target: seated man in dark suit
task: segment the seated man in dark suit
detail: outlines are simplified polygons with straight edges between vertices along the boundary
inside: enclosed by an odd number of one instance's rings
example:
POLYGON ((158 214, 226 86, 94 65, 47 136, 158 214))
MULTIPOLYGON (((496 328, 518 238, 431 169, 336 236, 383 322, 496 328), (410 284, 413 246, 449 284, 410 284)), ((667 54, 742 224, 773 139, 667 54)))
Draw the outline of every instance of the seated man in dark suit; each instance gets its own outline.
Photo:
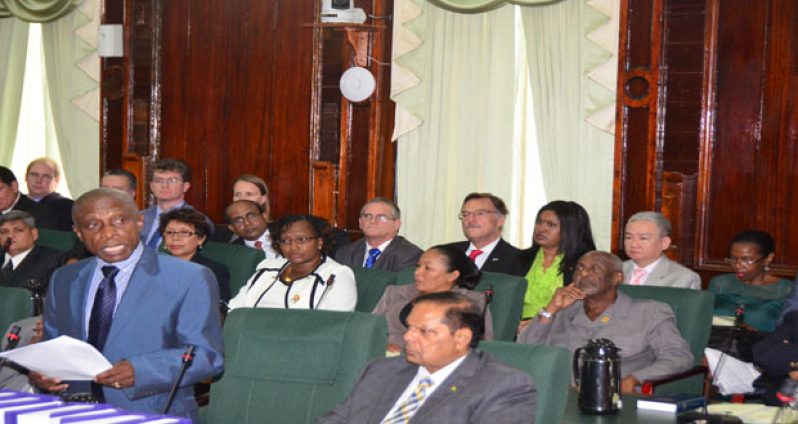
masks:
POLYGON ((102 177, 100 186, 106 188, 113 188, 124 192, 130 195, 134 200, 136 197, 137 183, 137 179, 135 175, 128 171, 123 169, 112 169, 105 172, 102 177))
POLYGON ((268 228, 269 216, 268 211, 260 204, 250 200, 236 200, 229 205, 225 211, 224 218, 228 225, 228 229, 233 232, 236 237, 229 243, 243 245, 264 251, 265 259, 274 259, 282 256, 272 247, 272 239, 268 228))
POLYGON ((688 370, 693 366, 693 356, 688 345, 679 332, 674 314, 668 305, 657 301, 633 299, 617 290, 623 280, 622 263, 619 258, 609 252, 591 251, 581 257, 575 268, 573 284, 558 288, 551 301, 518 337, 518 343, 554 345, 566 348, 572 352, 588 343, 590 339, 609 339, 619 348, 622 361, 622 375, 621 388, 624 393, 633 393, 642 382, 688 370))
POLYGON ((20 211, 12 211, 0 216, 0 244, 3 248, 0 252, 0 262, 2 266, 0 270, 0 285, 12 287, 22 287, 27 280, 36 280, 46 287, 52 273, 59 265, 61 253, 50 248, 34 245, 39 236, 34 218, 26 212, 20 211))
POLYGON ((73 200, 65 197, 56 192, 57 187, 60 180, 61 171, 58 163, 51 159, 46 157, 42 157, 33 160, 27 167, 25 179, 28 189, 28 195, 32 200, 48 206, 55 212, 58 220, 58 230, 63 231, 72 231, 72 210, 73 200))
POLYGON ((4 214, 12 210, 19 210, 27 212, 33 216, 39 228, 58 229, 58 220, 55 211, 47 205, 37 203, 25 195, 19 192, 19 188, 17 179, 12 171, 4 166, 0 166, 0 214, 4 214))
POLYGON ((504 273, 523 277, 529 269, 528 264, 523 264, 519 257, 521 251, 503 240, 501 234, 508 211, 504 201, 491 193, 471 193, 465 197, 459 216, 464 234, 468 241, 450 243, 470 257, 482 271, 504 273))
POLYGON ((753 346, 753 353, 754 363, 764 370, 765 374, 764 379, 759 379, 769 386, 763 397, 766 404, 774 406, 781 406, 782 402, 775 395, 788 379, 798 380, 798 311, 791 311, 785 315, 781 324, 772 332, 753 346))
POLYGON ((534 423, 537 394, 531 379, 527 374, 502 364, 486 353, 476 350, 482 326, 481 310, 474 301, 462 294, 451 292, 442 292, 422 296, 413 301, 407 320, 408 330, 405 335, 406 357, 378 359, 366 366, 347 399, 324 416, 318 419, 317 423, 406 423, 412 419, 412 423, 534 423))
POLYGON ((373 268, 387 271, 396 272, 408 267, 415 266, 422 253, 422 250, 398 234, 401 224, 401 213, 399 207, 392 201, 381 196, 368 201, 362 208, 360 212, 359 226, 363 233, 363 238, 339 248, 335 256, 336 261, 350 267, 356 267, 373 268))

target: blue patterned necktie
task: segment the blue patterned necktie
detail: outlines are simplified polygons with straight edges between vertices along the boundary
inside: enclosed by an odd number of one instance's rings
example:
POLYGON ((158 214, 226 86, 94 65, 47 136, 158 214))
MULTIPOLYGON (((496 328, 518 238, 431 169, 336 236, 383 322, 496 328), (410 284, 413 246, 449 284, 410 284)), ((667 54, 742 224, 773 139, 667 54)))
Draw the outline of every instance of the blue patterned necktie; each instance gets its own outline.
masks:
POLYGON ((157 250, 160 244, 161 239, 160 234, 157 230, 147 243, 147 246, 155 250, 157 250))
POLYGON ((116 302, 116 292, 115 277, 119 272, 119 268, 112 266, 103 266, 102 270, 104 277, 99 286, 95 296, 93 306, 90 317, 89 326, 88 342, 102 353, 113 318, 113 314, 116 302))
POLYGON ((421 403, 426 399, 427 391, 432 384, 432 380, 429 378, 422 378, 419 382, 415 389, 410 395, 389 417, 384 420, 382 424, 401 424, 408 423, 420 407, 421 403))
POLYGON ((364 267, 368 269, 373 268, 374 265, 378 257, 381 253, 381 251, 377 248, 373 248, 368 251, 368 257, 367 259, 364 267))

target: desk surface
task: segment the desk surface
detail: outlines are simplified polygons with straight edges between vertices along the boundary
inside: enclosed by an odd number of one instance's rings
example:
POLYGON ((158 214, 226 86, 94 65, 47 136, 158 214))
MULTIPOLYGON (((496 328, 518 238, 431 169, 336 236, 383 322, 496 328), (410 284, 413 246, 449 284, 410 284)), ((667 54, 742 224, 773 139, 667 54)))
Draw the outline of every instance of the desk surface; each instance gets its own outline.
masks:
POLYGON ((623 408, 615 414, 605 415, 594 415, 583 413, 578 407, 578 394, 573 390, 569 390, 569 394, 565 412, 563 422, 568 424, 591 423, 609 424, 610 423, 634 423, 657 424, 673 424, 677 422, 675 413, 656 412, 643 410, 637 411, 637 396, 629 395, 623 395, 623 408))

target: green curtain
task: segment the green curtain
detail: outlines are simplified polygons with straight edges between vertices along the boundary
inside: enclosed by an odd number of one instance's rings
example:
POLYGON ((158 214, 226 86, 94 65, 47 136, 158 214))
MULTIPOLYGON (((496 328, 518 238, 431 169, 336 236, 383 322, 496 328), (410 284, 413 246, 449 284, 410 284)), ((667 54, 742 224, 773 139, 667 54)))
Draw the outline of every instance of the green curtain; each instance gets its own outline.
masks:
POLYGON ((397 198, 403 210, 403 233, 415 243, 424 246, 463 238, 457 217, 463 197, 471 191, 489 191, 506 199, 510 198, 513 182, 511 176, 514 146, 513 106, 517 88, 514 68, 514 9, 509 6, 481 14, 458 14, 421 2, 422 14, 412 22, 423 35, 423 42, 412 54, 415 69, 422 75, 420 85, 397 96, 405 101, 412 101, 414 110, 424 122, 422 126, 400 137, 398 141, 397 176, 397 198))
POLYGON ((0 19, 0 52, 4 52, 4 58, 0 62, 0 165, 10 167, 13 153, 18 126, 25 67, 25 61, 27 50, 28 24, 17 19, 0 19))
POLYGON ((0 18, 14 17, 27 22, 36 22, 41 23, 50 22, 64 16, 72 11, 83 0, 0 0, 0 18))
POLYGON ((432 3, 440 7, 459 13, 479 13, 492 10, 508 4, 513 4, 525 6, 536 5, 550 4, 558 2, 563 0, 428 0, 432 3))
MULTIPOLYGON (((57 139, 64 172, 68 181, 71 194, 75 197, 99 185, 99 123, 93 116, 77 107, 77 103, 87 96, 91 98, 89 112, 97 114, 99 93, 97 89, 97 82, 79 67, 80 61, 97 59, 89 57, 96 49, 75 33, 75 29, 89 23, 89 18, 81 13, 71 13, 61 19, 42 25, 45 69, 51 117, 47 121, 52 123, 57 139)), ((48 152, 56 147, 48 144, 48 152)))
POLYGON ((587 78, 587 72, 607 60, 609 54, 585 38, 590 31, 607 22, 607 18, 581 0, 567 0, 558 4, 542 7, 523 7, 521 11, 528 53, 538 145, 540 150, 541 166, 547 200, 561 199, 576 201, 585 207, 590 216, 597 247, 607 249, 610 243, 614 145, 614 136, 585 122, 588 116, 608 104, 614 103, 615 93, 587 78))

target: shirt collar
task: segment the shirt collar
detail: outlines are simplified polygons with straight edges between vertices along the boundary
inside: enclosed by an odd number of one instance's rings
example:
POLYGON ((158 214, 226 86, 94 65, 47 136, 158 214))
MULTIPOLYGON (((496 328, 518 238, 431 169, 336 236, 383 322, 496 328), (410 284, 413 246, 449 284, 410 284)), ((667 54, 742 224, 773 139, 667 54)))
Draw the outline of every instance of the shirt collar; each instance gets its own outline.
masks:
POLYGON ((8 255, 6 263, 10 260, 12 264, 12 268, 16 269, 23 260, 28 256, 35 246, 29 249, 14 256, 12 256, 8 255))
MULTIPOLYGON (((392 241, 394 239, 392 238, 377 246, 376 247, 376 248, 380 250, 381 253, 385 251, 385 250, 392 241)), ((371 246, 367 241, 366 244, 366 251, 367 251, 375 247, 375 246, 371 246)))
POLYGON ((433 381, 432 386, 436 387, 444 382, 457 368, 466 358, 468 356, 468 352, 465 354, 433 373, 429 373, 429 371, 424 367, 420 365, 418 371, 421 377, 421 378, 428 377, 433 381))
MULTIPOLYGON (((664 255, 661 255, 657 260, 644 267, 642 267, 646 272, 646 276, 650 275, 651 273, 654 269, 662 260, 664 255)), ((637 264, 633 262, 633 271, 640 268, 637 264)))
POLYGON ((109 263, 103 260, 98 256, 96 257, 97 267, 100 268, 106 266, 113 266, 119 268, 120 272, 133 267, 138 262, 142 255, 144 250, 143 243, 139 242, 137 246, 132 253, 127 259, 117 262, 113 263, 109 263))
POLYGON ((8 213, 9 212, 14 209, 14 208, 20 199, 21 197, 21 193, 18 192, 17 196, 15 200, 11 206, 7 209, 2 211, 2 214, 8 213))

